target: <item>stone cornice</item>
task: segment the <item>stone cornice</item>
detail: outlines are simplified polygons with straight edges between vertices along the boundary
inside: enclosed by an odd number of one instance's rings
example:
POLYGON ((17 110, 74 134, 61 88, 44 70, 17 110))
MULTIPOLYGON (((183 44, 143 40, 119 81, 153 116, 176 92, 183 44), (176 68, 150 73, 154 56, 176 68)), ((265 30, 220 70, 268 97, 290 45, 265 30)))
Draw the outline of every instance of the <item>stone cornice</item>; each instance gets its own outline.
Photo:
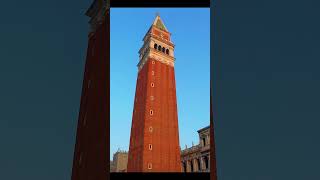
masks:
POLYGON ((142 53, 140 52, 147 46, 148 47, 151 40, 152 39, 147 39, 149 40, 145 41, 144 45, 139 49, 138 53, 142 53))
POLYGON ((153 38, 161 42, 170 46, 175 47, 175 45, 170 41, 168 41, 164 39, 160 38, 160 37, 153 34, 148 35, 151 37, 149 38, 153 38))
POLYGON ((85 14, 89 17, 93 18, 95 15, 96 17, 98 13, 99 13, 101 9, 104 9, 105 10, 110 8, 110 1, 108 0, 94 0, 92 4, 91 4, 89 8, 86 12, 85 14))
POLYGON ((95 0, 87 11, 86 14, 86 15, 90 17, 89 23, 91 28, 89 33, 89 37, 92 33, 93 31, 94 33, 99 26, 99 25, 103 23, 108 12, 110 6, 110 2, 109 1, 101 0, 95 0))
POLYGON ((197 131, 199 133, 203 131, 210 131, 210 126, 207 126, 197 131))
POLYGON ((144 64, 149 60, 147 59, 152 59, 168 65, 174 67, 174 64, 175 58, 171 56, 165 54, 157 51, 157 50, 152 49, 148 49, 144 56, 139 62, 137 66, 138 66, 138 71, 139 71, 143 68, 144 64))

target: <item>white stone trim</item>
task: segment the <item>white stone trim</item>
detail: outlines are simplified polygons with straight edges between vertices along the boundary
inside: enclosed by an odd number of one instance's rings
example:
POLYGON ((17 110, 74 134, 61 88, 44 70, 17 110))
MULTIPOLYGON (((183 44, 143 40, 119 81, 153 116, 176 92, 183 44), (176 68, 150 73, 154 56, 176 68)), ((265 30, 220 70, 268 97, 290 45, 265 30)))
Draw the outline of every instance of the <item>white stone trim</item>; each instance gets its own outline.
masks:
POLYGON ((166 54, 153 49, 149 49, 144 55, 144 56, 140 61, 137 66, 138 66, 138 70, 140 71, 144 65, 148 60, 150 58, 154 59, 155 60, 170 66, 174 67, 175 58, 166 54))
MULTIPOLYGON (((138 72, 142 69, 144 65, 148 60, 150 58, 151 58, 164 64, 174 67, 174 63, 175 59, 174 54, 174 45, 172 44, 166 43, 159 40, 152 36, 148 35, 149 36, 144 38, 144 43, 142 47, 139 51, 139 63, 137 64, 138 68, 138 72), (166 54, 166 52, 159 51, 155 49, 154 48, 154 44, 158 44, 156 45, 166 48, 164 49, 169 49, 169 54, 166 54)), ((157 18, 161 18, 159 17, 158 16, 154 22, 155 24, 157 20, 157 18)))

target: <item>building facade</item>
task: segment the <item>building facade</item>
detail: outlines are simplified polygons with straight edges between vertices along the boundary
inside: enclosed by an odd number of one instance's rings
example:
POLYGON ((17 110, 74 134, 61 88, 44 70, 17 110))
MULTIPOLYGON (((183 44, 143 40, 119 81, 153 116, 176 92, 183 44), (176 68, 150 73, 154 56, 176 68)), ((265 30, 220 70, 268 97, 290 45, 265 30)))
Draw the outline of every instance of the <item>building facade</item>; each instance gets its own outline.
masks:
POLYGON ((205 127, 205 128, 198 130, 199 138, 199 144, 185 149, 181 151, 181 166, 182 172, 210 172, 210 126, 205 127))
POLYGON ((159 15, 157 15, 152 25, 143 39, 144 43, 139 52, 140 58, 138 65, 138 73, 133 113, 128 160, 128 172, 181 172, 180 163, 180 152, 178 126, 178 120, 176 94, 176 89, 174 65, 175 60, 174 55, 174 45, 171 40, 171 33, 169 33, 159 15))
POLYGON ((110 104, 108 100, 109 98, 109 72, 110 46, 110 21, 109 6, 107 0, 95 0, 85 14, 90 18, 90 30, 88 34, 88 40, 87 53, 84 72, 79 113, 78 120, 74 153, 71 180, 81 180, 104 179, 106 178, 106 169, 109 169, 109 160, 108 156, 110 149, 108 148, 109 140, 108 136, 109 122, 108 124, 110 104))
MULTIPOLYGON (((181 150, 181 172, 210 172, 210 126, 205 127, 205 128, 198 130, 199 140, 199 144, 183 150, 181 150)), ((128 153, 125 151, 119 151, 115 153, 113 157, 113 161, 111 161, 110 172, 126 172, 126 168, 125 165, 127 164, 128 158, 128 153)))
POLYGON ((125 151, 122 151, 118 150, 113 156, 113 161, 111 161, 110 166, 110 172, 127 172, 128 155, 129 154, 125 151))
POLYGON ((110 161, 110 172, 116 172, 115 167, 113 161, 110 161))

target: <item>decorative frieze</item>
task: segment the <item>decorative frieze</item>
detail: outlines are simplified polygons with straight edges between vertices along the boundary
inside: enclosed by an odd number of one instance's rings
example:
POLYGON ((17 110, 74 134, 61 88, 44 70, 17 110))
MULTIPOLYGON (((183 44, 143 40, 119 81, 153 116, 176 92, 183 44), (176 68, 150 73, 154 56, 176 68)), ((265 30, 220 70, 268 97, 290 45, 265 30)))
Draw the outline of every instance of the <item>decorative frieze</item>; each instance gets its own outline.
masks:
POLYGON ((170 56, 163 53, 160 53, 153 49, 147 49, 145 53, 140 61, 137 66, 138 66, 138 71, 140 71, 146 62, 150 59, 152 59, 160 62, 167 65, 174 67, 174 64, 175 58, 170 56))

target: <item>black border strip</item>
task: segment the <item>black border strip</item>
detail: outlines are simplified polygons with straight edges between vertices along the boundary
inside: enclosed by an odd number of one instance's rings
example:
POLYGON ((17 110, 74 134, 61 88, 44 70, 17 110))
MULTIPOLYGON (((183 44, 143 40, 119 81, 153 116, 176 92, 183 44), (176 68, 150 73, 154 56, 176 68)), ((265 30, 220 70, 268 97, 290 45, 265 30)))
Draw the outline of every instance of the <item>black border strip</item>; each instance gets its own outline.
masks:
POLYGON ((166 172, 168 173, 110 173, 110 176, 111 180, 131 179, 136 180, 140 180, 146 179, 150 180, 155 179, 167 179, 165 180, 174 179, 176 180, 181 179, 186 180, 190 179, 195 180, 210 180, 210 173, 170 173, 166 172))
POLYGON ((118 7, 126 7, 130 8, 145 7, 210 7, 210 0, 110 0, 110 6, 111 8, 118 7))

